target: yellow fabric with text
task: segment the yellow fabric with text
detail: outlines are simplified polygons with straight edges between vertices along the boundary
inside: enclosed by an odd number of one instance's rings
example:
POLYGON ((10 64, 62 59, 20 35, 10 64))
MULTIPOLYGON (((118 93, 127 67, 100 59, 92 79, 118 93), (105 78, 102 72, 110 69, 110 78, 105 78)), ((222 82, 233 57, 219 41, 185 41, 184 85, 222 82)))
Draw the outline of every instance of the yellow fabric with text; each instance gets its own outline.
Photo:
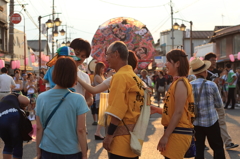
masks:
MULTIPOLYGON (((109 124, 111 120, 111 116, 113 116, 124 121, 126 125, 131 124, 136 124, 137 121, 140 114, 141 107, 143 104, 144 95, 144 91, 142 87, 142 83, 140 78, 134 73, 131 66, 127 65, 122 67, 118 70, 118 71, 113 77, 111 81, 109 97, 109 105, 106 111, 107 114, 109 114, 108 119, 108 124, 109 124)), ((118 136, 114 137, 111 147, 110 153, 121 156, 128 157, 136 157, 137 155, 132 152, 130 146, 130 135, 121 135, 123 136, 118 136)), ((122 124, 124 123, 120 122, 120 126, 124 125, 122 124)))
MULTIPOLYGON (((175 106, 177 106, 175 102, 175 92, 176 86, 178 82, 180 80, 184 82, 186 87, 187 87, 187 98, 182 116, 179 121, 179 122, 176 127, 188 128, 192 128, 194 127, 192 123, 194 119, 194 98, 192 92, 192 87, 187 78, 183 77, 181 77, 172 83, 168 91, 165 96, 165 100, 163 112, 162 117, 162 124, 165 128, 169 125, 170 121, 175 110, 175 106)), ((174 159, 180 159, 184 158, 184 156, 190 145, 192 137, 191 135, 186 135, 174 133, 170 135, 166 148, 166 150, 161 153, 163 155, 169 158, 174 159)))

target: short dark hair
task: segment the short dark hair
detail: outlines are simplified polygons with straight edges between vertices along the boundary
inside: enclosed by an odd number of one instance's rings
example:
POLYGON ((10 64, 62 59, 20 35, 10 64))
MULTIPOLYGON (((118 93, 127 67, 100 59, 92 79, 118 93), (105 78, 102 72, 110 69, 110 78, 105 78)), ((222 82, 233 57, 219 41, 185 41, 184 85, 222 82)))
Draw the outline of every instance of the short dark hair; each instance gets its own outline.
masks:
POLYGON ((163 77, 164 75, 163 71, 160 71, 160 73, 163 77))
POLYGON ((86 56, 89 57, 91 52, 91 47, 89 42, 88 41, 81 38, 77 38, 75 39, 70 43, 70 47, 74 49, 74 50, 85 51, 86 51, 86 56))
POLYGON ((212 58, 217 58, 216 54, 215 54, 211 52, 207 54, 206 54, 204 58, 204 60, 210 60, 212 58))
POLYGON ((189 70, 189 63, 187 57, 187 56, 184 50, 180 49, 172 49, 174 50, 169 51, 166 56, 167 59, 170 63, 171 61, 172 60, 175 64, 178 60, 180 64, 180 66, 178 68, 178 75, 181 76, 185 76, 185 78, 188 74, 189 70))
POLYGON ((227 68, 231 68, 231 64, 229 63, 227 63, 226 66, 227 68))
POLYGON ((116 41, 111 44, 112 48, 111 47, 112 51, 111 49, 112 52, 118 51, 119 54, 121 59, 125 61, 126 60, 127 62, 128 58, 128 54, 129 55, 127 47, 125 43, 121 41, 116 41))
POLYGON ((8 71, 6 67, 3 67, 1 70, 2 73, 7 73, 8 71))
POLYGON ((33 75, 30 71, 28 74, 27 72, 27 78, 29 78, 33 75))
POLYGON ((129 49, 128 63, 128 65, 132 66, 132 69, 135 70, 137 68, 138 64, 138 58, 135 53, 134 51, 130 50, 129 49))
POLYGON ((95 67, 95 73, 94 71, 95 75, 101 75, 100 72, 101 68, 106 66, 105 65, 105 64, 101 62, 98 62, 95 67))
POLYGON ((54 68, 52 75, 52 79, 54 83, 64 88, 69 88, 73 87, 75 82, 76 82, 77 78, 77 68, 76 64, 73 59, 69 57, 64 57, 66 58, 61 58, 57 60, 55 65, 54 68))
POLYGON ((15 72, 15 75, 20 73, 19 69, 18 71, 17 69, 15 72))

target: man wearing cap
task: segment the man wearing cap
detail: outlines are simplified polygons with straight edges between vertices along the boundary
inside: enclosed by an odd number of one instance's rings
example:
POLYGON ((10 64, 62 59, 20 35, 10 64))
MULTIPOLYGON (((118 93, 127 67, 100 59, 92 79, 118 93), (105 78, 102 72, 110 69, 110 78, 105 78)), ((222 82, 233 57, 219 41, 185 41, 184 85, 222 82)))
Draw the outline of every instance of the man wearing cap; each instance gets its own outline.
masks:
MULTIPOLYGON (((222 107, 218 108, 216 108, 219 118, 218 120, 221 131, 221 136, 225 146, 227 150, 232 149, 230 148, 235 148, 239 146, 238 144, 234 144, 227 130, 226 121, 226 116, 223 105, 222 107)), ((209 61, 210 63, 211 61, 211 65, 208 69, 208 74, 206 79, 212 81, 214 81, 217 85, 220 74, 220 73, 216 68, 216 60, 217 56, 213 53, 211 52, 207 54, 206 54, 204 58, 204 59, 209 61)))
POLYGON ((2 74, 0 76, 0 100, 5 96, 11 93, 11 89, 15 88, 16 85, 12 77, 7 74, 8 73, 7 68, 3 67, 1 70, 2 74))
POLYGON ((213 81, 205 80, 207 76, 207 70, 211 65, 211 61, 203 61, 196 57, 190 64, 191 68, 190 70, 190 74, 195 74, 197 78, 196 80, 190 82, 192 86, 195 100, 195 110, 196 108, 195 115, 196 117, 194 123, 194 128, 196 132, 195 134, 196 140, 196 155, 195 159, 204 159, 205 138, 207 137, 209 143, 214 152, 214 158, 219 159, 225 159, 225 156, 223 146, 223 141, 222 141, 220 129, 218 121, 218 114, 215 108, 221 108, 223 105, 222 100, 219 93, 217 85, 213 81))
POLYGON ((74 52, 72 48, 65 46, 58 48, 56 55, 57 53, 57 55, 52 58, 46 65, 49 67, 50 67, 47 71, 44 77, 44 83, 48 83, 50 84, 50 88, 52 88, 56 85, 53 81, 52 78, 52 74, 54 67, 55 64, 58 58, 64 57, 67 56, 72 57, 75 61, 79 61, 81 59, 77 57, 74 52))

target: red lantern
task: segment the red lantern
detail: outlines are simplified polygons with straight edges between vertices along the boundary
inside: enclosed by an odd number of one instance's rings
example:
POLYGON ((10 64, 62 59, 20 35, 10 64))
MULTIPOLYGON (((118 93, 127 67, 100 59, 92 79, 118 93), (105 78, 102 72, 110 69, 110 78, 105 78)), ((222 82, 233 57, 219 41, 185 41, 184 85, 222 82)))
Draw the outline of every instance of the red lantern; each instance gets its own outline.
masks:
POLYGON ((235 60, 234 56, 235 55, 231 54, 229 56, 231 62, 234 62, 235 60))
POLYGON ((24 61, 24 64, 27 65, 28 65, 29 61, 29 58, 27 56, 24 61))
POLYGON ((35 55, 32 54, 31 57, 31 62, 34 63, 35 61, 35 55))
POLYGON ((11 64, 11 69, 16 69, 16 61, 12 61, 11 64))
POLYGON ((240 60, 240 52, 238 52, 238 60, 240 60))

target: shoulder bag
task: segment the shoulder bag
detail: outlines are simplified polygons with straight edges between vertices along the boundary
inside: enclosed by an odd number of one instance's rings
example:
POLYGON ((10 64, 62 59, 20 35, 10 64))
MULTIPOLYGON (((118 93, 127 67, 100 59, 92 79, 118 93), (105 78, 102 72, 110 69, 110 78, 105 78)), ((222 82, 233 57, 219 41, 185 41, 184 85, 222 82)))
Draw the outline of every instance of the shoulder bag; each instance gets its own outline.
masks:
POLYGON ((60 106, 68 94, 72 92, 67 92, 61 100, 57 106, 56 106, 47 119, 44 125, 44 130, 45 130, 50 120, 60 106))
MULTIPOLYGON (((195 139, 194 134, 193 132, 192 140, 189 148, 185 154, 184 158, 191 158, 196 156, 196 150, 195 139)), ((197 111, 198 113, 197 108, 198 104, 199 106, 200 97, 202 93, 202 91, 204 84, 206 81, 206 80, 205 78, 201 85, 198 97, 196 103, 194 110, 195 118, 197 117, 197 111)))
POLYGON ((124 125, 130 134, 131 137, 130 142, 130 146, 132 151, 139 156, 141 156, 142 144, 144 140, 147 129, 150 116, 150 97, 147 88, 144 88, 144 100, 143 107, 142 107, 140 115, 137 121, 135 127, 134 125, 133 131, 130 131, 126 124, 125 124, 123 120, 122 121, 124 125))

